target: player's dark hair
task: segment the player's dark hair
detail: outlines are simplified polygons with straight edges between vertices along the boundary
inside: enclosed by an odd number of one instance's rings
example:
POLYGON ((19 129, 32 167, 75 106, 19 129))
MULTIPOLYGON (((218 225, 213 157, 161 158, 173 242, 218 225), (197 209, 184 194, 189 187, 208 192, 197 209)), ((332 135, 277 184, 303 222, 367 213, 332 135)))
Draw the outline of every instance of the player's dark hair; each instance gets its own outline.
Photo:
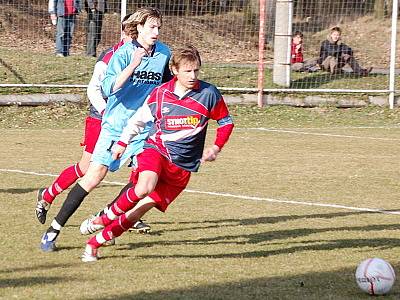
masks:
POLYGON ((293 37, 299 36, 299 37, 303 38, 303 33, 300 31, 298 30, 294 32, 293 37))
POLYGON ((153 18, 159 20, 161 26, 162 22, 162 16, 161 11, 155 8, 147 7, 143 7, 145 8, 140 8, 134 13, 124 22, 125 24, 125 31, 124 29, 125 34, 135 40, 138 36, 138 32, 137 27, 140 23, 140 25, 144 25, 147 20, 151 18, 153 18))
POLYGON ((174 67, 179 70, 179 67, 182 61, 189 62, 197 62, 201 67, 201 60, 200 55, 197 49, 193 46, 189 44, 181 48, 176 49, 173 53, 170 63, 170 68, 174 67))
POLYGON ((126 15, 125 15, 121 22, 121 30, 124 31, 126 26, 127 21, 132 15, 133 14, 128 14, 126 15))
POLYGON ((330 33, 334 32, 335 31, 340 33, 341 35, 342 31, 341 28, 337 26, 335 26, 330 29, 330 33))

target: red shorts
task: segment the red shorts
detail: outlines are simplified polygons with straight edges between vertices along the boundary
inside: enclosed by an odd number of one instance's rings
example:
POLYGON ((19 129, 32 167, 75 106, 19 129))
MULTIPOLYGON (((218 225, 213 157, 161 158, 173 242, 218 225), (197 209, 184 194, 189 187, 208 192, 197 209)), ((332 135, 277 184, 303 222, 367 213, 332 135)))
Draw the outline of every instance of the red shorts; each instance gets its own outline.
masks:
POLYGON ((96 144, 101 130, 101 120, 87 116, 85 122, 85 126, 84 139, 80 146, 85 146, 84 151, 85 151, 92 154, 94 150, 96 144))
POLYGON ((130 180, 133 184, 137 184, 139 173, 143 171, 152 171, 158 174, 158 181, 153 192, 148 196, 156 202, 156 208, 163 212, 166 210, 170 203, 172 203, 177 197, 186 187, 190 178, 191 172, 182 169, 172 163, 158 152, 157 150, 150 148, 146 148, 143 152, 137 155, 138 166, 136 170, 132 171, 130 180))

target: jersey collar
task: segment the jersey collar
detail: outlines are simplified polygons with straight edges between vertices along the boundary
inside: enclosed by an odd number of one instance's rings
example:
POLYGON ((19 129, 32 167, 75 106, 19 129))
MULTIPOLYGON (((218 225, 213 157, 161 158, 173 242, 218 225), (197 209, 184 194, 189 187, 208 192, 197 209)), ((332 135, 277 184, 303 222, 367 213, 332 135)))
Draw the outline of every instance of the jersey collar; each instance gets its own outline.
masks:
MULTIPOLYGON (((132 44, 137 47, 140 48, 145 48, 136 40, 132 40, 132 44)), ((156 47, 156 43, 155 43, 152 48, 150 55, 151 58, 154 55, 156 47)))

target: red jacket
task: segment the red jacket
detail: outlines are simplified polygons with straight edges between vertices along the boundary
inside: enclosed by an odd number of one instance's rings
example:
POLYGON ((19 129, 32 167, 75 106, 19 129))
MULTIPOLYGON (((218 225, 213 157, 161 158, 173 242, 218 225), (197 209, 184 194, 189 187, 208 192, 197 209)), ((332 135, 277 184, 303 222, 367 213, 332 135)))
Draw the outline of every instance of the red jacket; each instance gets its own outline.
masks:
POLYGON ((300 48, 296 49, 297 44, 292 43, 291 48, 291 64, 298 63, 302 63, 304 62, 303 53, 302 54, 303 49, 302 44, 300 48))

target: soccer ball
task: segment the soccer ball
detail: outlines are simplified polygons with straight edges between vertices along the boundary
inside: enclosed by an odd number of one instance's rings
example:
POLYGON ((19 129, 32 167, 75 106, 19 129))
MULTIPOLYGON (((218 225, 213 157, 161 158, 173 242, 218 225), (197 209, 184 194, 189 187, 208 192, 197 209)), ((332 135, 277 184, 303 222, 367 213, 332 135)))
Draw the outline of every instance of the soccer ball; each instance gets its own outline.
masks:
POLYGON ((394 283, 395 279, 395 273, 393 267, 389 263, 382 259, 378 258, 368 258, 360 263, 357 268, 355 273, 356 281, 361 290, 371 295, 382 295, 388 293, 392 287, 394 283))

